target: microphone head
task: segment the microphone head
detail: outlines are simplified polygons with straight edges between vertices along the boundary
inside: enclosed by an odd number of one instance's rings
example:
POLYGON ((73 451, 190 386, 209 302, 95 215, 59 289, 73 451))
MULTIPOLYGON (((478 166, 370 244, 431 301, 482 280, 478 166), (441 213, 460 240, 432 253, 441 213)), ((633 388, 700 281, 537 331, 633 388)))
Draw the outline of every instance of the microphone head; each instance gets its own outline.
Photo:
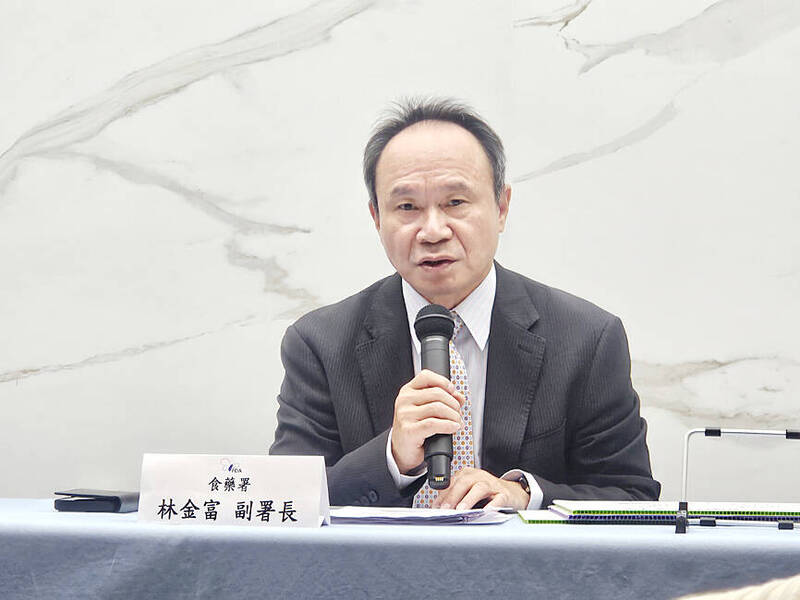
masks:
POLYGON ((438 335, 443 336, 448 340, 452 338, 455 325, 454 320, 449 310, 442 306, 437 304, 429 304, 421 309, 417 315, 414 324, 414 328, 417 336, 420 341, 431 335, 438 335))

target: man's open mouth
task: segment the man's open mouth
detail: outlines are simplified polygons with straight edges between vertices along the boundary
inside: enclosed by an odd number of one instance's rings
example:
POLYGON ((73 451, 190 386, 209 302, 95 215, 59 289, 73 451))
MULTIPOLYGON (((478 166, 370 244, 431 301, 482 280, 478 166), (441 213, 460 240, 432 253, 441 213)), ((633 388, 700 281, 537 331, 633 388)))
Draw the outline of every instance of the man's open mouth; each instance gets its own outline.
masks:
POLYGON ((426 260, 419 263, 423 266, 428 267, 437 267, 452 263, 454 261, 451 259, 438 259, 436 260, 426 260))

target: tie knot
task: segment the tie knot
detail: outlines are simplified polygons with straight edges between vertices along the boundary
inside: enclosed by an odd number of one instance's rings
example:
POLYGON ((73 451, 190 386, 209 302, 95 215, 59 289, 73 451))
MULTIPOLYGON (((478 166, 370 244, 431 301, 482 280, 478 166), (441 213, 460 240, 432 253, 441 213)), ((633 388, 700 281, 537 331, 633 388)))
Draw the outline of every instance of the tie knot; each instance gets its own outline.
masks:
POLYGON ((453 337, 452 339, 455 339, 462 327, 464 323, 458 313, 454 311, 450 311, 452 317, 453 317, 455 324, 454 326, 453 337))

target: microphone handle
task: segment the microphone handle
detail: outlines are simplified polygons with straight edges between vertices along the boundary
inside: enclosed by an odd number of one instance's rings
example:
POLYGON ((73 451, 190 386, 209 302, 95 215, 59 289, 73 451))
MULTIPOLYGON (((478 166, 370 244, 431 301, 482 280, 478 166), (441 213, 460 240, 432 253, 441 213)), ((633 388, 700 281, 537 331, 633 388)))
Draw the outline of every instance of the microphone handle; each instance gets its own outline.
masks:
MULTIPOLYGON (((432 489, 440 490, 448 487, 450 482, 451 468, 451 462, 453 454, 452 443, 452 434, 434 434, 426 439, 424 443, 425 458, 428 468, 428 483, 432 489)), ((449 339, 439 335, 431 335, 421 339, 421 368, 430 370, 445 377, 450 380, 450 364, 449 339)))

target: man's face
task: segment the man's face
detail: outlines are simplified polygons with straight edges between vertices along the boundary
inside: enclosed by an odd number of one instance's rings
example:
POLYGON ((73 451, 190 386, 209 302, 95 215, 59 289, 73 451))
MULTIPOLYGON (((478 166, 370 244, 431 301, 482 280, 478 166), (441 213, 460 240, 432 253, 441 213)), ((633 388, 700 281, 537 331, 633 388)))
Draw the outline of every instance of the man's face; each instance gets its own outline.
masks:
POLYGON ((375 182, 379 211, 370 206, 372 216, 389 260, 404 279, 430 302, 453 308, 475 289, 489 272, 498 243, 499 233, 504 229, 510 198, 510 188, 505 188, 499 203, 495 201, 492 170, 485 152, 476 138, 462 127, 449 122, 425 121, 407 128, 390 140, 377 163, 375 182))

